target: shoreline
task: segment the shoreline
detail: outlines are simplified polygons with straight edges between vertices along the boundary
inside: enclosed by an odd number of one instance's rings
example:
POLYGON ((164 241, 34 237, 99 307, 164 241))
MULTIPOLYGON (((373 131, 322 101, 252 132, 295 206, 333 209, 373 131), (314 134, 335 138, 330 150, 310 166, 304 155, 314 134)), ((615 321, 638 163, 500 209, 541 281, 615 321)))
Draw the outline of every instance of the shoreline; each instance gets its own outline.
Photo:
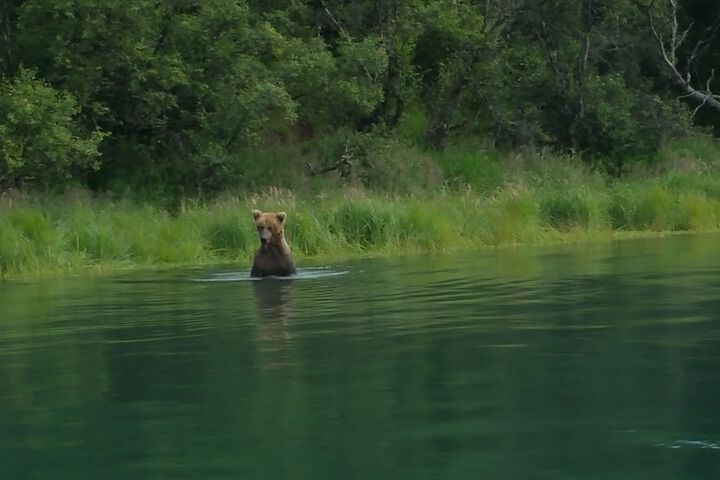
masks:
POLYGON ((0 279, 33 278, 74 274, 104 274, 121 270, 194 267, 208 265, 250 265, 258 243, 251 212, 255 208, 268 212, 286 211, 285 234, 297 261, 321 262, 330 260, 403 255, 411 253, 468 251, 521 246, 603 242, 635 238, 650 238, 689 233, 720 232, 720 175, 712 169, 692 172, 676 170, 617 179, 597 175, 576 163, 544 163, 544 171, 521 170, 507 174, 505 183, 483 190, 452 188, 424 189, 415 194, 396 195, 359 187, 282 190, 277 188, 234 196, 229 191, 211 201, 184 200, 168 208, 152 203, 95 195, 84 189, 58 195, 37 193, 0 197, 0 279))
MULTIPOLYGON (((672 231, 622 231, 588 232, 584 235, 574 232, 531 243, 510 243, 499 245, 478 245, 462 247, 458 246, 432 250, 414 249, 397 250, 385 249, 370 250, 349 253, 306 255, 295 255, 296 263, 300 269, 306 266, 316 266, 326 263, 361 260, 366 259, 393 258, 426 255, 449 255, 460 253, 503 251, 511 249, 524 249, 558 247, 562 246, 607 245, 612 243, 639 240, 660 240, 671 237, 709 235, 720 235, 720 228, 710 230, 672 231)), ((85 277, 105 277, 137 272, 168 272, 176 270, 211 268, 222 268, 235 265, 240 270, 250 271, 252 264, 252 258, 234 260, 218 258, 200 262, 156 263, 143 263, 123 261, 108 261, 103 263, 79 265, 68 268, 50 269, 19 272, 0 276, 0 282, 16 282, 85 277)))

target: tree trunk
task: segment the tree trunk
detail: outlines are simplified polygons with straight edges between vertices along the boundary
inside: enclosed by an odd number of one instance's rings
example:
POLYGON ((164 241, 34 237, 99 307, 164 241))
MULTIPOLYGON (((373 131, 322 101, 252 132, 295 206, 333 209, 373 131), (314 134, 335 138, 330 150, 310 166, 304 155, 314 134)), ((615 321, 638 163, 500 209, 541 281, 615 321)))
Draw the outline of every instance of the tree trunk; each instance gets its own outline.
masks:
POLYGON ((426 142, 432 148, 438 150, 442 150, 451 128, 450 124, 461 94, 465 85, 465 76, 459 73, 451 86, 446 97, 438 107, 435 112, 426 132, 426 142))
POLYGON ((7 0, 0 0, 0 56, 1 54, 0 63, 2 66, 0 73, 8 77, 12 76, 14 73, 14 62, 11 43, 11 33, 10 12, 7 0))

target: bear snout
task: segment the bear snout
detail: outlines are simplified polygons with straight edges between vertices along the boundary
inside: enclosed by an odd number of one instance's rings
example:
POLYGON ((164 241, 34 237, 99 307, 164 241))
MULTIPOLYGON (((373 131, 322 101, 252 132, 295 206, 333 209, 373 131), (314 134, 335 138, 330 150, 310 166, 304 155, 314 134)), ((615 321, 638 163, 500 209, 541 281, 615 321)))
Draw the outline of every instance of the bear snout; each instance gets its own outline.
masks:
POLYGON ((272 232, 267 228, 262 228, 260 232, 260 239, 262 244, 269 242, 272 236, 272 232))

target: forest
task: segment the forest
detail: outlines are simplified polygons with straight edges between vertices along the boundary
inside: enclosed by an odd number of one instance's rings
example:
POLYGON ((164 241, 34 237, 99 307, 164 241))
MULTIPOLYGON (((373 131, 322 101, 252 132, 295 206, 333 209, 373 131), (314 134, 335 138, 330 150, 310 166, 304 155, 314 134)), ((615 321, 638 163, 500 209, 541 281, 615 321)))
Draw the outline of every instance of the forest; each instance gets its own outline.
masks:
POLYGON ((713 0, 203 0, 0 0, 0 276, 123 266, 189 265, 247 262, 257 245, 249 214, 251 209, 288 212, 288 237, 299 259, 451 250, 719 230, 720 219, 720 97, 716 94, 720 64, 720 4, 713 0))
POLYGON ((0 188, 47 191, 79 186, 97 192, 131 192, 151 198, 210 198, 224 191, 252 191, 269 186, 293 188, 300 178, 333 176, 344 182, 380 189, 396 189, 399 182, 426 183, 430 171, 438 170, 439 182, 468 183, 468 171, 478 168, 472 159, 462 166, 443 165, 443 151, 456 145, 501 157, 516 152, 571 156, 596 171, 616 177, 660 161, 659 150, 676 142, 717 144, 711 137, 720 132, 720 97, 713 92, 720 60, 720 4, 712 0, 205 0, 1 0, 0 9, 0 188))
POLYGON ((720 471, 720 0, 0 0, 0 479, 358 479, 717 480, 720 471), (256 252, 288 262, 285 236, 298 270, 284 279, 252 277, 256 252), (266 244, 251 211, 275 212, 274 247, 266 244))

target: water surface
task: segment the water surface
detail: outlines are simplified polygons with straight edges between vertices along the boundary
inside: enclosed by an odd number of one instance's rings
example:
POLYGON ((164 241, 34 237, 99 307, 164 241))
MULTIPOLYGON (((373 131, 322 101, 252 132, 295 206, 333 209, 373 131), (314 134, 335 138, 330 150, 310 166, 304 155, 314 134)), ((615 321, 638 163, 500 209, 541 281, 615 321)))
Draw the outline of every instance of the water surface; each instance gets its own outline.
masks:
POLYGON ((350 262, 339 265, 302 265, 297 279, 250 280, 245 267, 128 274, 111 277, 0 283, 0 478, 146 479, 349 478, 715 479, 720 478, 720 242, 719 236, 691 236, 596 245, 516 249, 350 262))

